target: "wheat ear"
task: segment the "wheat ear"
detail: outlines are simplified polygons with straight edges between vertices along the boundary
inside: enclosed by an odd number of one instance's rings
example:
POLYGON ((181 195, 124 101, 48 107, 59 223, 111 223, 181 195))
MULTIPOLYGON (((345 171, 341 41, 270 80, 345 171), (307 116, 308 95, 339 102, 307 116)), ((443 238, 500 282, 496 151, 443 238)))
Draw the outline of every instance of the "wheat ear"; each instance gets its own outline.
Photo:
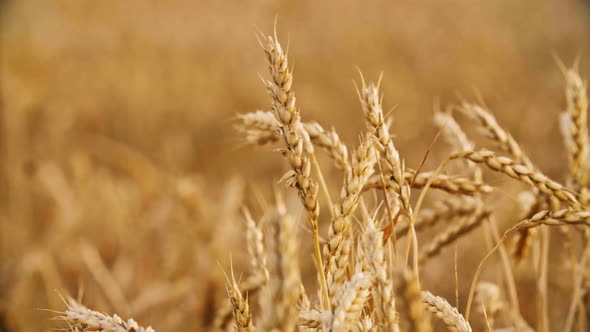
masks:
POLYGON ((315 257, 319 269, 323 303, 328 306, 328 298, 327 287, 322 271, 324 267, 319 242, 319 206, 317 197, 318 191, 318 185, 311 177, 311 163, 309 157, 303 152, 304 142, 300 134, 300 115, 295 104, 295 95, 292 89, 293 76, 288 66, 288 60, 275 34, 264 39, 268 43, 264 49, 267 56, 271 80, 266 81, 267 89, 272 100, 272 111, 279 125, 279 132, 284 142, 283 153, 291 165, 292 171, 286 175, 288 182, 297 188, 300 199, 307 212, 307 218, 312 232, 315 257))
POLYGON ((335 212, 335 217, 330 224, 328 239, 324 247, 324 252, 328 267, 326 272, 328 280, 332 282, 328 286, 330 296, 334 295, 334 291, 340 284, 343 279, 334 277, 340 275, 344 271, 345 267, 339 264, 340 260, 341 249, 345 240, 345 234, 350 224, 351 218, 359 203, 362 189, 367 180, 374 170, 374 166, 376 162, 376 157, 371 136, 368 136, 363 139, 356 152, 354 152, 350 168, 346 172, 339 202, 334 208, 335 212))
POLYGON ((301 294, 297 247, 297 238, 294 219, 286 213, 284 206, 279 202, 276 214, 272 216, 269 223, 268 250, 268 263, 270 278, 267 289, 262 292, 260 297, 261 307, 264 313, 260 325, 264 330, 293 331, 298 318, 297 304, 301 294))
POLYGON ((586 91, 586 86, 576 69, 571 68, 565 72, 566 86, 565 90, 566 110, 563 114, 562 123, 565 139, 568 150, 569 172, 575 187, 585 186, 587 181, 588 161, 588 128, 587 121, 588 101, 586 91))
POLYGON ((132 319, 125 321, 117 315, 109 316, 99 312, 91 310, 72 299, 68 299, 67 304, 67 309, 62 317, 58 317, 68 323, 71 328, 77 331, 93 331, 116 332, 154 332, 154 330, 150 327, 145 328, 140 326, 132 319))
MULTIPOLYGON (((444 191, 451 194, 457 194, 470 196, 479 193, 492 193, 493 187, 479 181, 475 181, 465 177, 455 176, 451 176, 434 172, 423 172, 417 173, 413 170, 409 169, 405 173, 405 180, 415 189, 423 189, 430 180, 431 182, 430 187, 444 191)), ((383 187, 383 183, 378 175, 373 175, 369 180, 364 190, 368 190, 383 187)), ((385 184, 387 189, 391 188, 396 192, 400 191, 398 185, 393 178, 394 177, 390 175, 385 178, 385 184)))
POLYGON ((373 288, 372 293, 373 305, 375 309, 375 316, 377 325, 387 327, 389 331, 396 322, 396 317, 395 300, 392 296, 392 290, 393 286, 387 275, 385 256, 385 251, 383 247, 383 233, 377 229, 373 218, 369 217, 361 239, 362 259, 362 263, 366 266, 365 270, 370 272, 373 276, 373 288))
POLYGON ((474 162, 483 164, 492 170, 505 174, 515 179, 519 180, 532 186, 547 195, 552 196, 566 203, 575 208, 580 208, 581 206, 573 193, 562 185, 550 179, 539 171, 534 170, 509 158, 501 156, 497 156, 494 152, 484 149, 476 151, 465 151, 452 154, 449 159, 465 158, 474 162))
POLYGON ((364 305, 369 296, 369 289, 371 285, 371 280, 368 274, 363 272, 359 272, 352 276, 352 278, 341 286, 337 295, 338 300, 336 305, 333 310, 333 317, 330 331, 339 332, 350 331, 351 326, 357 322, 362 313, 364 305))
POLYGON ((409 269, 401 262, 397 262, 394 266, 392 277, 394 284, 394 291, 397 307, 400 312, 400 316, 406 319, 408 327, 404 330, 420 332, 427 332, 432 331, 430 320, 425 313, 425 309, 415 273, 409 269))
MULTIPOLYGON (((434 209, 423 209, 420 214, 415 224, 416 231, 435 226, 440 221, 450 221, 455 219, 473 215, 479 206, 476 200, 467 198, 461 199, 454 197, 437 203, 434 209)), ((406 223, 400 224, 396 227, 396 232, 401 239, 407 233, 410 226, 406 223)))
POLYGON ((478 226, 490 215, 489 211, 480 208, 474 215, 466 218, 460 223, 454 224, 447 228, 443 233, 439 234, 429 243, 424 246, 420 254, 419 260, 420 264, 424 264, 429 259, 437 255, 442 249, 455 241, 462 236, 467 234, 478 226))
POLYGON ((432 313, 440 319, 446 324, 448 330, 452 332, 471 332, 472 330, 469 324, 456 308, 449 304, 446 300, 427 291, 422 291, 422 299, 425 306, 426 310, 432 313))

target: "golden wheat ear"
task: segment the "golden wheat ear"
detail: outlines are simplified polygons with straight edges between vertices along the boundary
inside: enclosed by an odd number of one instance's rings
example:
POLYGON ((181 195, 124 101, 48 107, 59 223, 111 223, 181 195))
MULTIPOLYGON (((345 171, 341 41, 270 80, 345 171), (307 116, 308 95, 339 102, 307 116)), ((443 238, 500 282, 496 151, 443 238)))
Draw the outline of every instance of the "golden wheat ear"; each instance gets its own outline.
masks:
POLYGON ((137 322, 132 319, 124 320, 116 314, 111 316, 89 309, 70 298, 67 302, 67 308, 63 315, 57 318, 64 320, 72 329, 79 331, 104 331, 137 332, 156 332, 150 327, 146 328, 139 326, 137 322))

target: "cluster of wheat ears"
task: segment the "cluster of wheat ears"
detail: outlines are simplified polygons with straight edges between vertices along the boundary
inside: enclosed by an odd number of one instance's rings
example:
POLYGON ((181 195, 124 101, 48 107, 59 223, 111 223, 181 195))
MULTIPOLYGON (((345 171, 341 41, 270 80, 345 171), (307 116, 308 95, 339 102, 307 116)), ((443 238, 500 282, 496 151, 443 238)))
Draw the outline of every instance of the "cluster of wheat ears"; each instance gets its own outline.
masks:
MULTIPOLYGON (((566 185, 554 181, 540 171, 513 138, 485 107, 466 102, 434 115, 442 135, 455 151, 433 171, 407 168, 395 145, 379 91, 380 83, 369 83, 362 78, 357 90, 367 129, 358 146, 351 151, 341 140, 334 129, 326 130, 316 122, 302 120, 293 89, 293 76, 286 54, 275 35, 260 38, 268 60, 270 77, 264 80, 272 104, 270 111, 256 111, 238 116, 236 128, 249 145, 277 145, 291 168, 280 181, 295 189, 305 210, 306 226, 313 246, 318 294, 311 294, 304 288, 298 262, 298 220, 289 214, 279 194, 274 206, 257 222, 246 209, 247 241, 251 272, 237 279, 233 272, 227 273, 228 304, 216 313, 215 326, 222 330, 233 327, 239 331, 431 331, 437 318, 451 331, 471 331, 470 318, 474 309, 483 316, 487 330, 500 330, 493 322, 502 313, 508 323, 503 329, 519 331, 548 331, 550 302, 547 294, 549 269, 549 228, 538 225, 557 226, 564 238, 564 246, 553 250, 565 250, 571 269, 571 304, 561 324, 564 331, 575 329, 587 330, 585 297, 590 285, 586 271, 590 242, 590 214, 586 207, 589 199, 587 105, 586 87, 575 66, 571 69, 562 68, 565 75, 566 110, 560 120, 568 155, 569 172, 566 185), (457 240, 483 225, 487 236, 496 244, 479 266, 473 279, 464 312, 447 300, 422 288, 420 282, 421 266, 457 240), (485 199, 494 188, 484 182, 481 171, 485 168, 508 176, 529 186, 519 197, 523 216, 502 234, 485 199), (534 325, 522 317, 512 265, 528 257, 533 260, 538 279, 538 320, 534 325), (344 175, 339 198, 333 203, 315 154, 320 150, 325 152, 344 175), (466 117, 497 145, 498 152, 476 148, 453 117, 458 114, 466 117), (478 280, 487 258, 499 253, 504 279, 503 287, 478 280), (324 195, 331 208, 327 235, 320 234, 320 204, 317 200, 324 195), (418 243, 417 233, 441 223, 446 223, 445 228, 426 243, 418 243), (446 196, 431 207, 421 208, 429 188, 446 192, 446 196), (448 163, 455 160, 463 163, 464 174, 451 176, 443 172, 448 163), (251 311, 254 298, 260 309, 251 311), (505 300, 498 294, 505 289, 505 300), (364 195, 371 193, 371 202, 364 195), (402 236, 404 245, 397 245, 402 236)), ((102 331, 147 331, 132 320, 127 321, 95 312, 70 299, 68 308, 61 317, 75 330, 102 331)))

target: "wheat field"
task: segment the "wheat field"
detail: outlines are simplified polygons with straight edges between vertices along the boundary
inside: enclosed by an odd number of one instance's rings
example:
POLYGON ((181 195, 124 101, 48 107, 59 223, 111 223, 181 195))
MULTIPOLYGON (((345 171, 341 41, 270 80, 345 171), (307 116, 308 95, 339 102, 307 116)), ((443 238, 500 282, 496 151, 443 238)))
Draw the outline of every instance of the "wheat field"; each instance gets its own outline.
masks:
POLYGON ((588 42, 590 35, 590 5, 583 1, 376 1, 370 4, 351 1, 301 2, 261 1, 246 3, 227 1, 5 1, 1 5, 0 139, 0 331, 445 331, 588 331, 590 327, 590 149, 587 113, 588 42))

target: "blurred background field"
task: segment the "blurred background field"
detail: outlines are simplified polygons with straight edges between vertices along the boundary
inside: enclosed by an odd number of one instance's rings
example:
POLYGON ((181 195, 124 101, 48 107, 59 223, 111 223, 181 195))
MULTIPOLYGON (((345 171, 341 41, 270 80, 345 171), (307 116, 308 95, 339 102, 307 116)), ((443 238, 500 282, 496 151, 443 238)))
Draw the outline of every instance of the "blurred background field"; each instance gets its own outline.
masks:
MULTIPOLYGON (((552 53, 570 64, 579 53, 583 76, 587 77, 590 30, 590 5, 581 0, 415 1, 192 1, 82 0, 56 1, 11 0, 1 2, 0 113, 0 331, 42 331, 57 325, 48 319, 56 315, 38 308, 64 309, 59 294, 77 296, 83 288, 84 303, 100 311, 115 312, 160 330, 207 330, 214 312, 225 296, 221 266, 228 268, 231 253, 237 271, 244 264, 241 205, 249 205, 255 213, 285 170, 285 161, 270 147, 258 149, 244 146, 232 127, 235 114, 271 107, 258 74, 266 75, 265 57, 256 37, 257 30, 270 33, 277 16, 279 37, 289 43, 289 57, 295 68, 295 89, 303 118, 334 126, 344 141, 352 146, 365 128, 353 81, 358 79, 357 65, 372 80, 382 73, 385 108, 395 106, 393 129, 398 147, 408 164, 416 168, 436 134, 431 120, 435 103, 446 105, 482 97, 498 119, 514 135, 544 172, 562 181, 567 161, 556 118, 563 109, 563 79, 552 53)), ((461 295, 466 291, 474 269, 485 249, 469 250, 469 242, 460 242, 461 295)), ((496 200, 508 210, 515 208, 514 192, 503 192, 496 200)), ((453 294, 452 276, 443 276, 450 284, 433 284, 441 294, 453 294)), ((452 253, 447 258, 428 267, 447 274, 452 253)), ((326 166, 324 172, 338 184, 342 175, 326 166)), ((433 153, 427 165, 434 166, 443 154, 433 153)), ((302 214, 297 201, 293 198, 292 211, 302 214)), ((526 271, 520 280, 527 286, 526 271)), ((336 195, 339 186, 330 187, 336 195)))

